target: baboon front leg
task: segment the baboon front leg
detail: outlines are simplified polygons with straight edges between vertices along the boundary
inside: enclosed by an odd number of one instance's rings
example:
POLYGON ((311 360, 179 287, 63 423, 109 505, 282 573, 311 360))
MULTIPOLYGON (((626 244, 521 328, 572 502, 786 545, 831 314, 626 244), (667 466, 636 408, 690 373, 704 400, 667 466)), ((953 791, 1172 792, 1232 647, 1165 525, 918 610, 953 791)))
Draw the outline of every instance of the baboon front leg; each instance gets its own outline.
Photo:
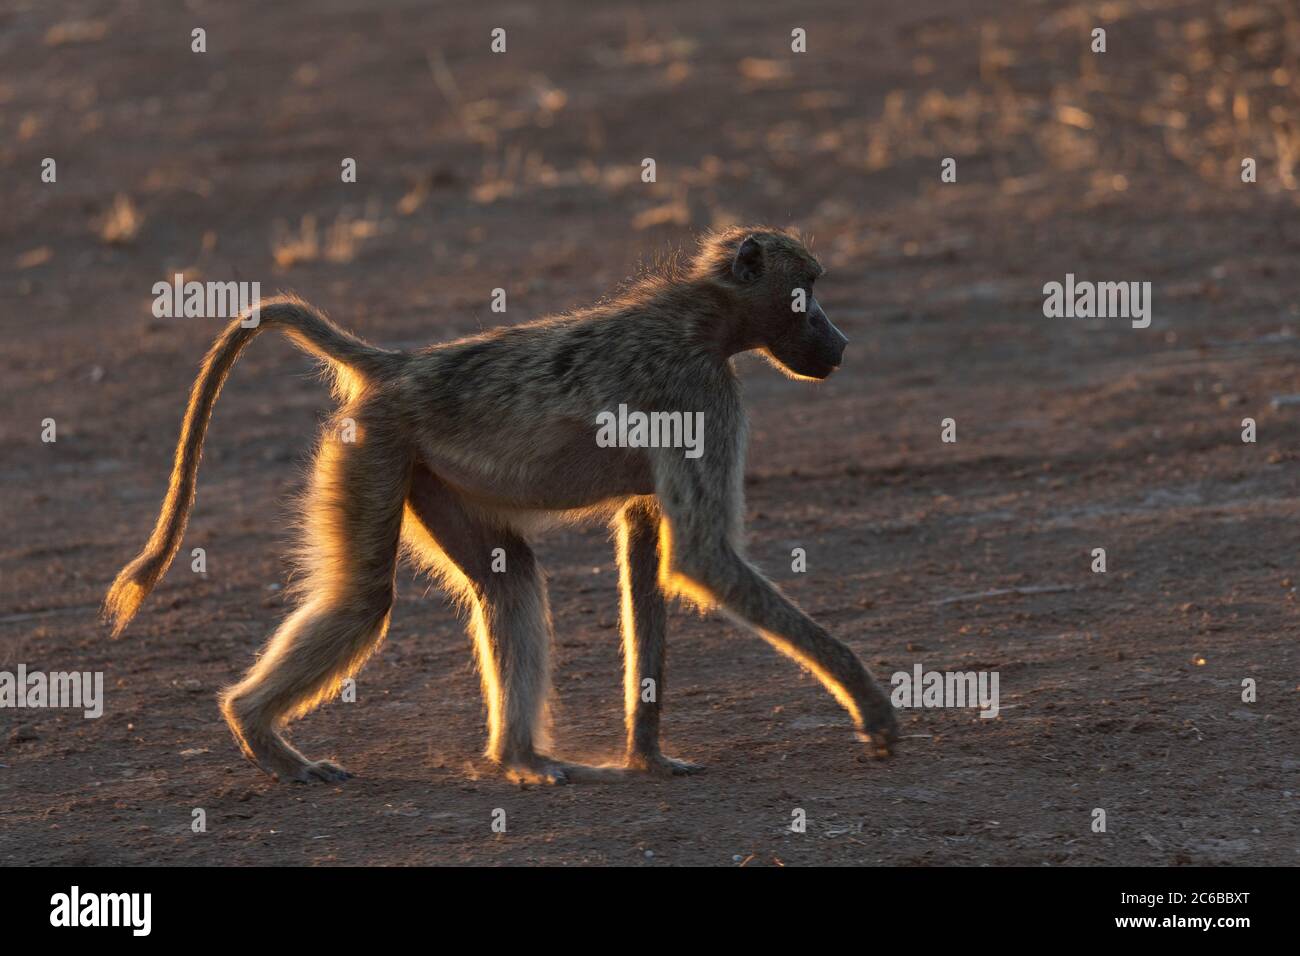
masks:
POLYGON ((357 671, 385 635, 394 594, 394 577, 403 503, 409 479, 409 466, 399 441, 375 424, 355 444, 338 441, 336 431, 327 434, 318 453, 305 519, 305 578, 300 586, 305 601, 277 630, 260 658, 241 681, 221 694, 222 712, 246 756, 261 768, 283 780, 299 782, 341 780, 351 775, 330 761, 311 761, 286 742, 281 732, 286 722, 304 715, 337 692, 342 680, 357 671))
POLYGON ((673 543, 668 572, 680 590, 708 604, 717 604, 753 628, 773 646, 811 671, 848 713, 859 735, 873 756, 887 756, 897 735, 897 721, 892 703, 854 652, 806 615, 726 543, 685 545, 677 540, 673 543))
MULTIPOLYGON (((717 605, 754 629, 772 645, 811 671, 848 713, 872 755, 886 755, 898 733, 893 704, 852 650, 808 617, 739 554, 734 544, 740 538, 742 442, 730 444, 715 439, 696 462, 666 454, 657 460, 656 490, 666 517, 661 526, 661 576, 665 586, 707 605, 717 605)), ((724 425, 721 433, 744 432, 736 424, 724 425)))
POLYGON ((630 767, 655 773, 682 774, 699 770, 698 766, 664 756, 660 749, 660 714, 664 683, 667 606, 659 581, 659 527, 662 513, 654 499, 636 499, 620 513, 618 527, 618 556, 620 573, 621 615, 624 655, 624 677, 627 762, 630 767))
POLYGON ((847 712, 872 755, 886 755, 897 735, 897 721, 891 701, 853 651, 808 617, 738 553, 743 505, 744 425, 739 413, 733 409, 730 416, 716 414, 715 438, 704 447, 702 457, 693 461, 667 452, 655 459, 657 497, 665 515, 661 528, 661 581, 672 592, 684 594, 707 606, 716 604, 755 630, 773 646, 811 671, 847 712))
POLYGON ((414 556, 451 586, 470 607, 470 623, 487 711, 488 734, 487 757, 505 768, 510 778, 529 783, 566 783, 568 766, 539 753, 545 739, 550 680, 549 656, 552 641, 551 622, 543 573, 526 541, 514 531, 478 516, 465 506, 455 491, 429 470, 419 465, 413 476, 405 538, 414 556))

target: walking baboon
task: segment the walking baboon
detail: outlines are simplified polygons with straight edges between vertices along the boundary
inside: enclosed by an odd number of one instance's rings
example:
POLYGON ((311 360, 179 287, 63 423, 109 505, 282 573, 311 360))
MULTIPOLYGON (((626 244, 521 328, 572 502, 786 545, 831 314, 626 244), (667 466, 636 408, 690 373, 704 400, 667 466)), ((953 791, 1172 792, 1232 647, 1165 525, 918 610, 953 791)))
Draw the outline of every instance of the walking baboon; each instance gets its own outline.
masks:
POLYGON ((308 492, 298 604, 244 678, 221 694, 221 710, 247 757, 280 779, 333 781, 350 775, 331 762, 308 760, 283 738, 284 726, 336 693, 381 641, 389 621, 399 549, 438 578, 467 606, 487 710, 488 756, 520 782, 563 782, 590 770, 544 754, 552 633, 544 577, 524 535, 547 515, 612 519, 617 530, 625 669, 626 768, 669 775, 697 769, 660 753, 658 720, 664 692, 666 594, 722 609, 814 673, 843 706, 872 755, 886 755, 897 729, 891 703, 853 652, 807 617, 742 557, 742 484, 747 424, 731 356, 756 349, 793 378, 821 380, 838 367, 847 341, 818 306, 811 287, 823 269, 799 240, 781 230, 731 229, 705 237, 694 257, 671 263, 596 308, 506 328, 410 353, 376 349, 337 327, 305 302, 288 296, 264 302, 255 328, 234 319, 209 351, 191 393, 165 502, 150 541, 113 583, 104 608, 118 636, 169 566, 180 545, 192 505, 203 436, 218 393, 238 355, 262 329, 276 328, 327 365, 341 407, 320 441, 308 492), (629 441, 607 448, 593 438, 598 417, 622 405, 649 414, 702 413, 707 436, 693 456, 659 442, 629 441))

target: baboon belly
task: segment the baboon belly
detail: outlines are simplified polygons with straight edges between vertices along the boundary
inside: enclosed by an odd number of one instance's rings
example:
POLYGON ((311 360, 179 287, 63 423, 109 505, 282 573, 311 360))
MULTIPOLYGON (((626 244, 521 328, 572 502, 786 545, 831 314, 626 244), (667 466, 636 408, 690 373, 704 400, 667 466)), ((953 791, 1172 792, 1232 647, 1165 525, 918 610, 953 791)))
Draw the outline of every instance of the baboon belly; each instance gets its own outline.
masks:
POLYGON ((511 437, 498 431, 471 448, 421 447, 423 463, 433 472, 467 496, 502 505, 543 510, 566 510, 586 508, 614 498, 653 494, 654 485, 650 462, 642 448, 598 448, 589 432, 511 437))

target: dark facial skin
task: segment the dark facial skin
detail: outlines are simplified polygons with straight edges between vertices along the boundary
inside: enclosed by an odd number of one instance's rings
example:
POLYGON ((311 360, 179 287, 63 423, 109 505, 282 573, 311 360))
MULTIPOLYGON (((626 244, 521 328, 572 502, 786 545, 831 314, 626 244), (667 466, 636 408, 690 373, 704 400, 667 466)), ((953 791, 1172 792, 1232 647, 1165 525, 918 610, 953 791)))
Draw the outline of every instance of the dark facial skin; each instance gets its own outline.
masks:
POLYGON ((733 277, 744 287, 753 306, 752 319, 760 350, 780 368, 795 377, 823 380, 839 367, 848 340, 831 322, 813 294, 813 283, 823 270, 805 251, 798 254, 786 248, 767 250, 752 235, 741 243, 732 266, 733 277), (805 310, 801 312, 794 310, 796 289, 803 289, 805 310))

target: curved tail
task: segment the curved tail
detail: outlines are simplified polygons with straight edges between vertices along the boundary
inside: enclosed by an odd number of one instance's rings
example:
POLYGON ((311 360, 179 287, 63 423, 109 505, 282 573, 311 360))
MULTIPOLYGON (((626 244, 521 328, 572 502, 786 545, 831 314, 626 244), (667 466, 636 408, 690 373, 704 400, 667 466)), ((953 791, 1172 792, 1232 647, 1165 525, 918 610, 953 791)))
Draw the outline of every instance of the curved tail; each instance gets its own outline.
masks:
POLYGON ((351 394, 369 382, 385 379, 402 364, 403 354, 376 348, 339 328, 308 303, 289 295, 262 301, 254 324, 251 312, 231 321, 207 353, 190 395, 173 464, 169 487, 152 535, 139 555, 118 574, 106 597, 102 616, 111 624, 113 637, 119 636, 171 564, 181 544, 195 496, 197 473, 207 426, 216 400, 229 373, 244 348, 264 329, 275 327, 286 333, 297 346, 328 363, 334 373, 336 391, 351 394))

